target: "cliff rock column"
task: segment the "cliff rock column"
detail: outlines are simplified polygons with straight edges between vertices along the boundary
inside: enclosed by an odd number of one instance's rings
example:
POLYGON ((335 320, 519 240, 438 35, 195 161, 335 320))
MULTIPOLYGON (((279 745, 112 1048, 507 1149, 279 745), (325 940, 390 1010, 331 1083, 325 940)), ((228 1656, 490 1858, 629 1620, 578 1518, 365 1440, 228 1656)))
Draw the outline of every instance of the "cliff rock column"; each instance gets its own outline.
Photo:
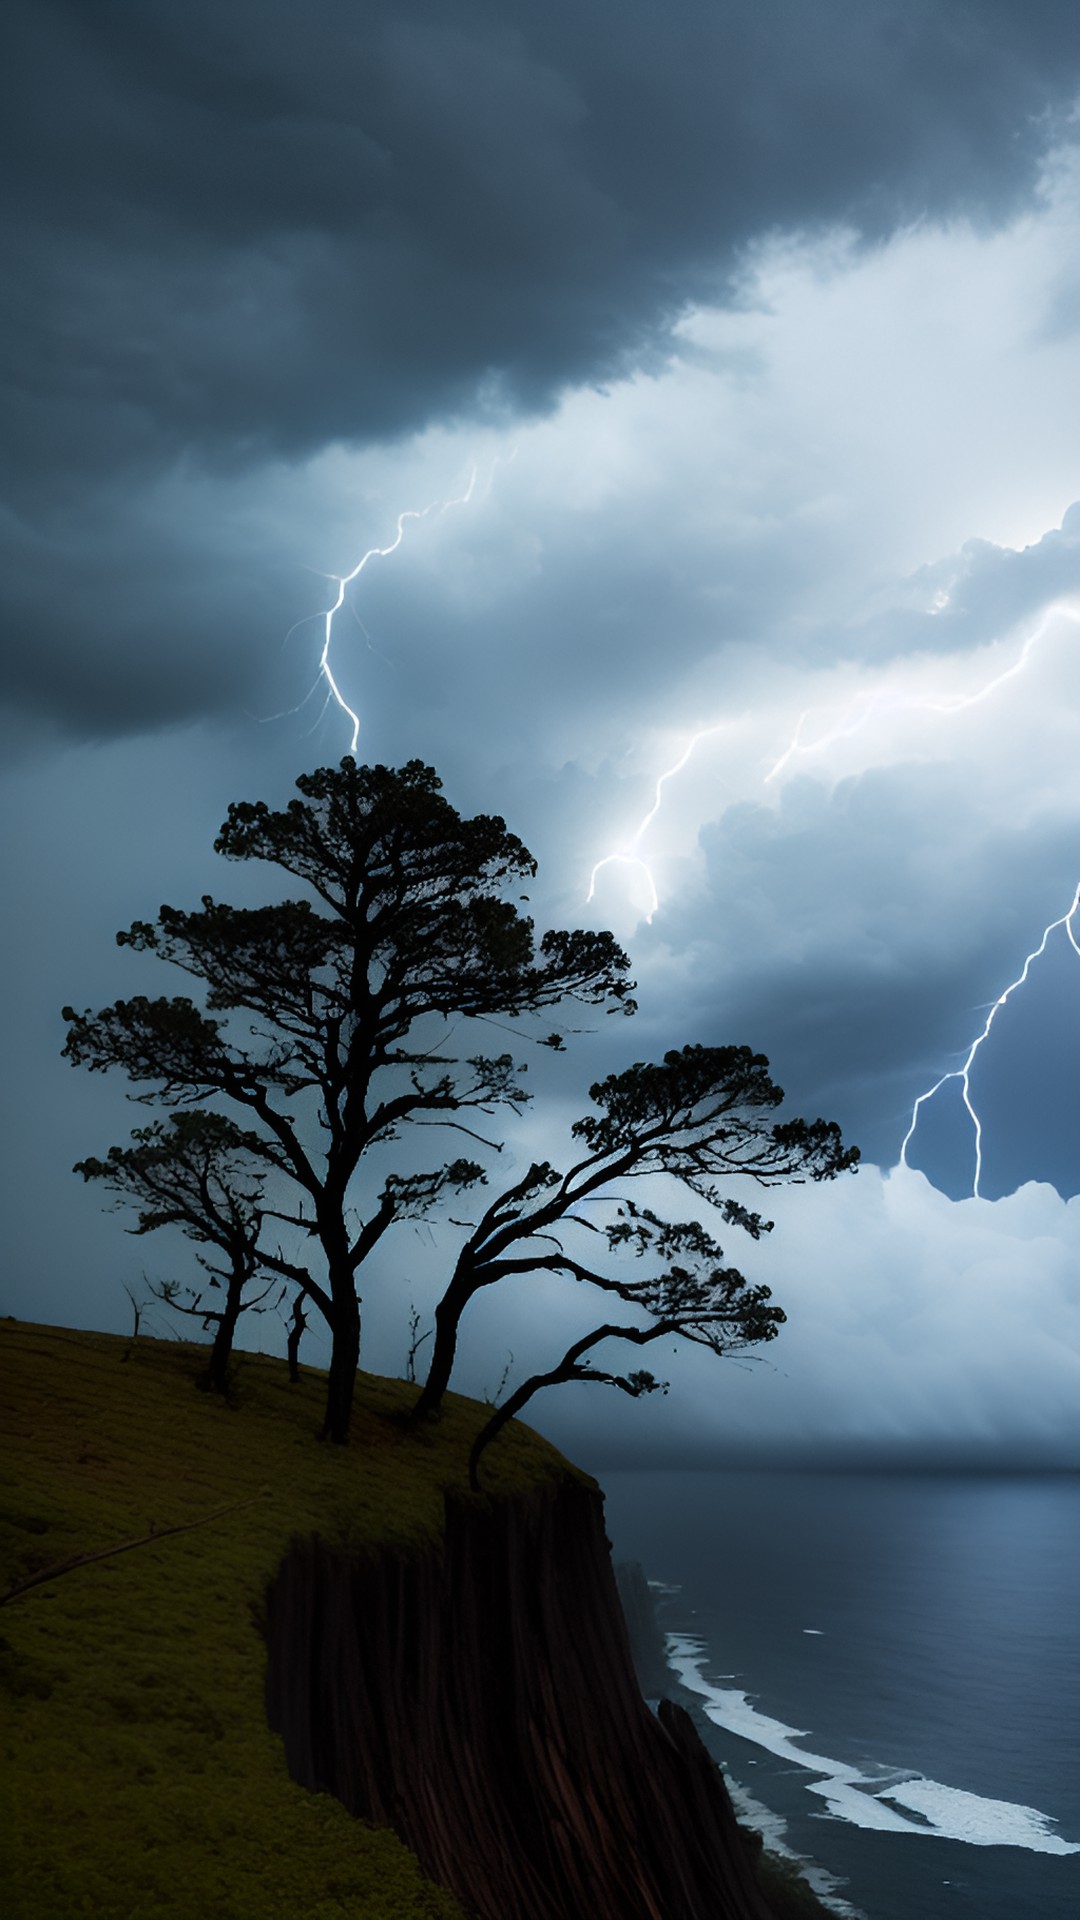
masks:
POLYGON ((638 1691, 603 1527, 602 1501, 591 1488, 569 1481, 493 1506, 448 1500, 443 1549, 358 1560, 315 1539, 294 1544, 267 1594, 268 1716, 283 1738, 289 1770, 300 1783, 336 1795, 355 1815, 394 1827, 433 1878, 450 1887, 481 1920, 771 1920, 723 1782, 685 1712, 665 1701, 654 1717, 638 1691))

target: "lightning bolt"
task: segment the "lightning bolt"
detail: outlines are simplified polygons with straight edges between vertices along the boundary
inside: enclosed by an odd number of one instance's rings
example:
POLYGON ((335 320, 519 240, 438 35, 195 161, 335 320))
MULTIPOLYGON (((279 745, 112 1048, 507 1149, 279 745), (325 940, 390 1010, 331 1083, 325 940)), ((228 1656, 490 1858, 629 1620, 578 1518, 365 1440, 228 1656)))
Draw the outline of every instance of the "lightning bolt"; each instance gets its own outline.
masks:
POLYGON ((787 748, 763 779, 766 786, 779 776, 795 756, 823 751, 840 740, 851 737, 862 728, 875 712, 890 704, 886 694, 880 692, 866 696, 858 703, 853 702, 845 711, 845 715, 830 732, 808 745, 803 745, 802 734, 811 710, 805 710, 800 714, 793 737, 787 748))
POLYGON ((650 904, 645 920, 650 923, 659 907, 659 896, 651 870, 638 851, 640 843, 662 806, 665 785, 682 771, 690 761, 696 747, 704 740, 725 729, 729 722, 719 722, 692 736, 678 759, 657 777, 653 804, 642 820, 626 847, 603 857, 595 863, 591 871, 587 902, 593 901, 598 874, 609 865, 619 864, 636 867, 645 877, 650 893, 650 904))
MULTIPOLYGON (((1027 636, 1015 660, 972 692, 943 698, 904 693, 886 684, 863 693, 851 701, 833 727, 813 742, 803 743, 802 734, 811 713, 806 709, 799 717, 791 742, 762 779, 765 787, 777 779, 795 758, 825 751, 838 742, 859 733, 878 713, 904 711, 953 716, 991 698, 1000 688, 1023 673, 1035 648, 1042 642, 1054 619, 1063 616, 1080 625, 1080 615, 1070 600, 1055 600, 1044 612, 1035 629, 1027 636)), ((698 744, 724 730, 726 722, 717 722, 693 734, 677 761, 657 778, 654 803, 624 847, 599 859, 592 867, 586 901, 594 899, 598 874, 611 864, 636 868, 644 877, 649 890, 650 904, 646 919, 650 923, 660 905, 654 874, 640 851, 641 841, 662 807, 664 785, 685 768, 698 744)))
POLYGON ((360 717, 347 701, 335 675, 331 660, 335 618, 345 604, 347 591, 373 560, 390 557, 402 545, 407 524, 443 514, 453 508, 468 505, 473 498, 478 472, 475 466, 471 471, 467 488, 463 494, 448 500, 433 502, 421 509, 406 509, 397 516, 394 537, 387 545, 370 547, 345 575, 330 574, 326 576, 337 588, 333 603, 320 614, 310 616, 323 622, 323 638, 315 686, 322 682, 327 690, 327 700, 335 703, 352 727, 348 752, 355 757, 361 726, 360 717))
POLYGON ((794 757, 825 751, 839 741, 857 734, 879 711, 914 711, 939 714, 948 717, 977 705, 990 697, 1001 687, 1022 673, 1034 648, 1044 637, 1053 618, 1064 615, 1076 623, 1079 617, 1069 603, 1060 600, 1048 607, 1036 628, 1025 641, 1015 661, 972 693, 939 700, 925 696, 903 695, 887 687, 874 690, 857 702, 852 702, 834 727, 815 741, 804 745, 801 736, 810 712, 805 711, 800 715, 792 741, 764 778, 766 785, 778 777, 794 757))
POLYGON ((971 1097, 970 1076, 979 1051, 991 1034, 997 1016, 1013 994, 1026 983, 1033 964, 1043 955, 1051 935, 1063 926, 1074 951, 1080 959, 1080 946, 1074 925, 1080 906, 1080 886, 1078 886, 1069 910, 1046 927, 1039 943, 1026 957, 1020 972, 991 1005, 981 1030, 972 1043, 961 1066, 942 1075, 934 1085, 916 1099, 908 1129, 901 1146, 900 1164, 908 1168, 907 1149, 917 1129, 921 1109, 950 1081, 961 1082, 963 1103, 972 1123, 975 1147, 975 1168, 971 1197, 979 1198, 982 1169, 982 1124, 971 1097))
MULTIPOLYGON (((763 779, 763 786, 775 782, 796 757, 821 752, 862 730, 879 712, 907 710, 950 717, 983 703, 1024 672, 1036 647, 1043 641, 1054 619, 1063 616, 1078 625, 1080 619, 1074 603, 1058 599, 1046 609, 1034 630, 1025 639, 1015 659, 973 691, 944 698, 906 694, 886 685, 870 690, 851 702, 831 729, 808 745, 802 738, 810 710, 800 715, 791 741, 763 779)), ((990 1037, 997 1016, 1013 995, 1027 983, 1032 966, 1044 953, 1051 936, 1062 927, 1078 959, 1080 951, 1075 922, 1080 911, 1080 885, 1067 912, 1046 927, 1037 946, 1026 956, 1021 970, 993 1003, 961 1066, 946 1073, 916 1099, 900 1152, 900 1165, 908 1166, 907 1152, 916 1131, 922 1109, 950 1081, 960 1081, 964 1106, 972 1125, 976 1152, 972 1197, 981 1198, 983 1130, 971 1093, 971 1073, 980 1050, 990 1037)), ((651 922, 660 904, 653 873, 640 851, 641 842, 662 807, 665 786, 685 768, 700 743, 723 730, 724 721, 694 733, 676 761, 658 777, 652 806, 625 847, 598 860, 591 871, 587 900, 593 901, 598 875, 608 865, 620 864, 637 868, 648 884, 650 900, 646 921, 651 922)))

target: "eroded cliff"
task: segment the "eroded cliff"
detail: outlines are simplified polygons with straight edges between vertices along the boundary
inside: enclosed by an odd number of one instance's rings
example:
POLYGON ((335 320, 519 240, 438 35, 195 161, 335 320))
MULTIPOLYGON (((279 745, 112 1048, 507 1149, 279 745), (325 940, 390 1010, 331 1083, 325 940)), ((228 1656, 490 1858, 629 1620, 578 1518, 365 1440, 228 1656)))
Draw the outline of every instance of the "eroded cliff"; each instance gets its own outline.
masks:
POLYGON ((684 1712, 666 1702, 654 1717, 638 1693, 603 1526, 602 1502, 594 1489, 569 1480, 489 1505, 448 1498, 443 1548, 356 1556, 314 1538, 293 1544, 269 1589, 266 1612, 268 1714, 297 1782, 334 1794, 357 1816, 394 1827, 433 1878, 451 1888, 482 1920, 772 1920, 723 1783, 684 1712))

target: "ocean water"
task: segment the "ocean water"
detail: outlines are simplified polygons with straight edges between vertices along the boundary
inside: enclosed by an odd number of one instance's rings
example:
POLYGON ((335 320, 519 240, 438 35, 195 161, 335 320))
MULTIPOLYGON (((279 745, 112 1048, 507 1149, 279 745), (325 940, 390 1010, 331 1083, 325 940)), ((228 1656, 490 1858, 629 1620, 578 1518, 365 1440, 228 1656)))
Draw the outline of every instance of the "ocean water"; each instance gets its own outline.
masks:
POLYGON ((616 1471, 604 1473, 607 1523, 616 1558, 640 1560, 652 1583, 673 1669, 714 1756, 725 1765, 737 1802, 769 1839, 811 1863, 811 1881, 838 1912, 886 1920, 1080 1920, 1080 1475, 979 1475, 616 1471))

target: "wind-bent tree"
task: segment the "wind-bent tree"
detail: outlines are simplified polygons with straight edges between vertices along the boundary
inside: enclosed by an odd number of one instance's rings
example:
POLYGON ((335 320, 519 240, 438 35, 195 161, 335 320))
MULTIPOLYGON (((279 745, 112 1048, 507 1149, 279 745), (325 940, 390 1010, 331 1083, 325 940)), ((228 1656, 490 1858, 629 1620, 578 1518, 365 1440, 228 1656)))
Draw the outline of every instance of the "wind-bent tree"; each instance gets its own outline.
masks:
POLYGON ((225 1293, 220 1306, 207 1299, 205 1289, 183 1288, 174 1280, 150 1286, 150 1292, 166 1306, 200 1320, 205 1331, 215 1330, 203 1382, 212 1391, 227 1393, 233 1341, 241 1312, 257 1306, 277 1282, 266 1277, 258 1247, 263 1218, 262 1199, 265 1174, 260 1165, 258 1140, 235 1126, 228 1117, 206 1110, 183 1110, 160 1122, 134 1131, 130 1146, 110 1148, 105 1159, 87 1158, 73 1168, 87 1180, 99 1180, 137 1211, 137 1225, 130 1232, 140 1235, 174 1224, 199 1245, 217 1249, 225 1264, 215 1264, 207 1254, 196 1256, 209 1275, 209 1288, 225 1293), (263 1272, 263 1290, 253 1297, 249 1290, 263 1272))
POLYGON ((532 922, 508 896, 537 870, 527 849, 498 816, 462 817, 443 796, 437 774, 417 760, 398 770, 346 761, 298 779, 300 797, 278 812, 261 802, 232 804, 215 848, 231 860, 262 859, 282 869, 310 895, 255 909, 238 909, 206 897, 196 913, 163 906, 155 923, 137 922, 118 942, 168 961, 204 984, 205 1007, 185 997, 121 1000, 97 1014, 66 1009, 68 1058, 93 1070, 122 1069, 135 1084, 137 1099, 178 1109, 218 1102, 243 1115, 245 1135, 281 1205, 260 1202, 264 1225, 258 1256, 267 1269, 297 1283, 328 1320, 332 1341, 324 1433, 340 1443, 347 1439, 360 1344, 359 1271, 394 1221, 421 1216, 443 1196, 484 1178, 481 1163, 457 1158, 416 1173, 389 1176, 375 1196, 357 1194, 356 1179, 365 1157, 410 1127, 440 1125, 482 1139, 469 1120, 525 1101, 512 1055, 464 1050, 480 1019, 529 1016, 571 1000, 611 1011, 633 1011, 627 958, 609 933, 550 931, 537 943, 532 922), (318 1258, 320 1275, 270 1243, 268 1222, 295 1230, 318 1258))
POLYGON ((474 1439, 469 1460, 469 1479, 474 1491, 479 1489, 478 1469, 481 1455, 507 1423, 543 1388, 574 1381, 607 1383, 634 1398, 656 1391, 667 1392, 667 1385, 644 1368, 623 1374, 596 1367, 591 1357, 598 1346, 617 1341, 643 1348, 664 1337, 679 1336, 720 1356, 773 1340, 786 1317, 783 1310, 770 1304, 770 1289, 764 1285, 751 1286, 737 1269, 721 1267, 722 1249, 698 1222, 668 1223, 630 1203, 620 1210, 621 1220, 604 1230, 611 1250, 631 1239, 638 1254, 682 1255, 659 1274, 636 1280, 590 1271, 590 1282, 652 1317, 646 1325, 606 1320, 572 1343, 553 1366, 524 1380, 493 1413, 474 1439))
MULTIPOLYGON (((744 1047, 691 1046, 667 1053, 662 1063, 636 1065, 593 1086, 589 1095, 599 1111, 576 1121, 571 1133, 586 1149, 564 1174, 540 1162, 489 1205, 461 1248, 450 1284, 435 1310, 435 1339, 430 1370, 413 1417, 420 1419, 436 1409, 450 1381, 463 1312, 478 1292, 511 1276, 558 1272, 643 1306, 666 1332, 673 1315, 685 1322, 685 1336, 713 1346, 715 1332, 729 1351, 733 1330, 740 1345, 770 1337, 778 1323, 777 1310, 762 1311, 767 1294, 747 1287, 739 1273, 719 1267, 720 1249, 699 1222, 671 1222, 624 1199, 627 1183, 657 1174, 674 1178, 731 1224, 758 1238, 772 1226, 716 1183, 739 1179, 767 1188, 792 1182, 829 1180, 858 1162, 858 1149, 844 1147, 835 1122, 772 1118, 785 1096, 769 1077, 768 1060, 744 1047), (693 1252, 694 1267, 671 1266, 659 1277, 632 1282, 611 1273, 606 1258, 623 1250, 663 1261, 677 1253, 693 1252), (608 1225, 591 1207, 619 1208, 608 1225)), ((558 1378, 580 1378, 586 1355, 607 1334, 597 1331, 561 1362, 558 1378)))

